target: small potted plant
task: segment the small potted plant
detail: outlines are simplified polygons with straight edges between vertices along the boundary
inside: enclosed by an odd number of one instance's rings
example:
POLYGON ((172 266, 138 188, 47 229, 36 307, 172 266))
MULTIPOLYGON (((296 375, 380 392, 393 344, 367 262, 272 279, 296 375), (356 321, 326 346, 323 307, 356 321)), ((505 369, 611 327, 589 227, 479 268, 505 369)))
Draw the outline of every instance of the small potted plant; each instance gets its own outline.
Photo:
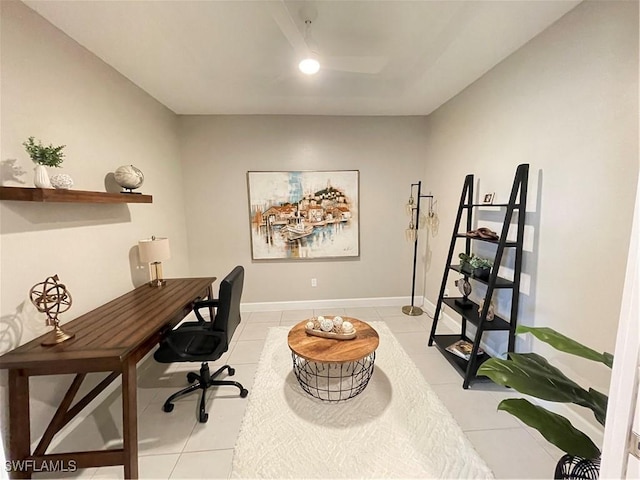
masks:
POLYGON ((471 261, 472 259, 475 255, 472 253, 469 255, 463 252, 459 254, 460 264, 460 269, 462 273, 466 273, 470 275, 473 273, 473 268, 471 265, 471 261))
POLYGON ((27 139, 23 144, 32 161, 36 164, 35 170, 34 185, 39 188, 52 188, 48 173, 45 167, 60 167, 64 158, 63 150, 65 145, 54 147, 53 145, 43 146, 41 140, 36 144, 33 136, 27 139))
POLYGON ((471 275, 476 278, 484 280, 488 279, 493 262, 491 260, 476 256, 474 253, 469 254, 463 253, 459 253, 460 265, 461 272, 471 275))
POLYGON ((491 260, 476 256, 471 259, 470 263, 473 270, 473 276, 480 279, 484 280, 488 280, 493 263, 491 260))
MULTIPOLYGON (((508 354, 508 359, 491 358, 481 365, 477 373, 488 377, 498 384, 510 387, 521 393, 552 402, 571 403, 590 409, 599 423, 604 426, 608 401, 608 397, 592 388, 585 389, 567 377, 557 368, 553 366, 543 357, 534 353, 512 353, 508 354)), ((598 478, 600 450, 588 436, 576 428, 564 417, 532 403, 525 399, 510 398, 499 403, 498 409, 508 412, 541 433, 545 439, 566 453, 557 464, 555 478, 598 478), (591 475, 578 477, 571 469, 586 471, 591 475)), ((609 353, 600 353, 573 340, 550 328, 517 326, 516 334, 529 333, 559 351, 601 363, 612 369, 614 357, 609 353)))

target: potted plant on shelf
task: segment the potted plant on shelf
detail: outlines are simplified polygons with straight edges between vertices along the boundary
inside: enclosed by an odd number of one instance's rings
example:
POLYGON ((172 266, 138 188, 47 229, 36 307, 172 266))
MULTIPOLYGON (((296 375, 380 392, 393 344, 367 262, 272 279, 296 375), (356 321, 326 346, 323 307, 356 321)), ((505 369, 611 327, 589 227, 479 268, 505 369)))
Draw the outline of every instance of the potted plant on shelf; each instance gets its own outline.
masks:
MULTIPOLYGON (((576 404, 590 409, 599 423, 604 426, 608 399, 606 395, 592 388, 587 390, 568 378, 557 368, 553 366, 543 357, 535 353, 522 354, 510 352, 507 359, 491 358, 481 365, 477 373, 488 377, 496 383, 513 388, 521 393, 547 401, 576 404)), ((506 411, 540 432, 545 439, 566 453, 557 464, 555 478, 598 478, 601 451, 588 436, 577 429, 564 417, 523 399, 505 399, 498 405, 498 409, 506 411), (577 477, 578 470, 582 476, 577 477)), ((609 353, 600 353, 573 340, 550 328, 517 326, 516 334, 530 333, 540 340, 560 351, 601 363, 612 369, 614 356, 609 353)))
POLYGON ((460 264, 460 268, 463 273, 469 274, 476 278, 484 280, 488 279, 493 262, 488 259, 476 256, 474 253, 469 254, 463 253, 459 253, 460 264))
POLYGON ((48 173, 45 167, 60 167, 64 158, 64 151, 65 145, 55 147, 51 144, 48 146, 43 146, 41 140, 36 144, 33 136, 27 139, 23 144, 32 161, 36 164, 35 170, 34 185, 39 188, 52 188, 48 173))

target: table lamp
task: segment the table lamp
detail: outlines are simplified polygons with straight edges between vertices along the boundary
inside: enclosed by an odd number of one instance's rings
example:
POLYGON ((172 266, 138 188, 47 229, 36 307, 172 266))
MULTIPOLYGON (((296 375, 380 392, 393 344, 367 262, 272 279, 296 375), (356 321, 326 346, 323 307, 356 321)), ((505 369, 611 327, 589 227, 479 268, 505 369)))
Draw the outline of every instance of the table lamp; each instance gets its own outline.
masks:
POLYGON ((138 244, 140 258, 141 262, 150 264, 150 273, 151 279, 148 285, 155 287, 160 287, 166 283, 162 275, 162 268, 161 261, 170 259, 169 238, 158 238, 152 235, 151 239, 140 240, 138 244))

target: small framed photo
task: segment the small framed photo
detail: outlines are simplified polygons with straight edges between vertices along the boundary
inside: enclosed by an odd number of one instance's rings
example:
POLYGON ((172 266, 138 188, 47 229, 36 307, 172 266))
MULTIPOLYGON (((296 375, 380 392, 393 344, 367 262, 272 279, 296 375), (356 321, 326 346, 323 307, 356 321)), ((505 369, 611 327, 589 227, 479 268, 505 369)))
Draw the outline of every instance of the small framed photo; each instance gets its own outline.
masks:
POLYGON ((493 204, 494 197, 495 193, 485 193, 483 197, 483 204, 489 205, 493 204))

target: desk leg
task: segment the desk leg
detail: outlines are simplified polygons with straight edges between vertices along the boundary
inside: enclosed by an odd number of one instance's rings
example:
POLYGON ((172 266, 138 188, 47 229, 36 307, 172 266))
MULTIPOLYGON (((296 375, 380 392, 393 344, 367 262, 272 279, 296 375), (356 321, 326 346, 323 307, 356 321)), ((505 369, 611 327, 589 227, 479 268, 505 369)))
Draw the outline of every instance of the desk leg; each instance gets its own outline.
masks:
POLYGON ((12 478, 31 478, 31 474, 28 470, 28 463, 24 462, 30 455, 30 421, 29 398, 29 377, 19 370, 14 369, 10 369, 8 373, 9 387, 9 460, 13 461, 12 467, 9 473, 12 478))
POLYGON ((122 377, 123 420, 123 437, 124 459, 124 473, 125 479, 138 479, 138 440, 137 417, 137 381, 136 364, 132 359, 128 359, 123 366, 122 377))

